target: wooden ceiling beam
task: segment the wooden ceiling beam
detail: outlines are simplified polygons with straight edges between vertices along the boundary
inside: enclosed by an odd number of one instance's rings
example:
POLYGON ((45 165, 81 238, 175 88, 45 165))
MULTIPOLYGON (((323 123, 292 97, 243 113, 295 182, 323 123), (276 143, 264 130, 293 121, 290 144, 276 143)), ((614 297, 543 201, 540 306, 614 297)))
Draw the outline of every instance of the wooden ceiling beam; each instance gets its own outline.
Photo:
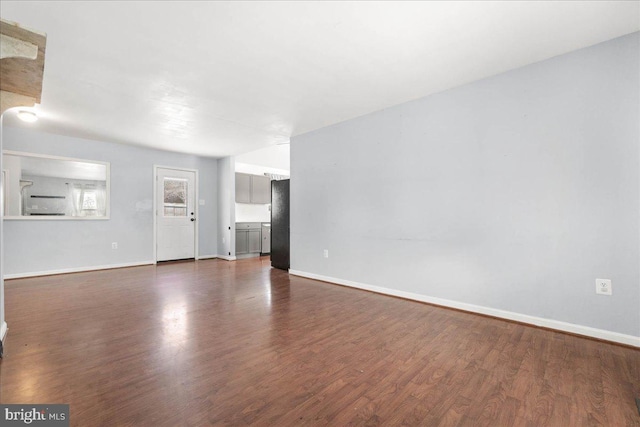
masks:
POLYGON ((0 114, 10 108, 22 106, 31 107, 41 101, 42 86, 46 45, 46 35, 23 28, 19 25, 10 21, 0 20, 0 114))
POLYGON ((36 59, 38 52, 38 46, 34 44, 2 34, 0 34, 0 59, 5 58, 15 57, 17 58, 36 59))

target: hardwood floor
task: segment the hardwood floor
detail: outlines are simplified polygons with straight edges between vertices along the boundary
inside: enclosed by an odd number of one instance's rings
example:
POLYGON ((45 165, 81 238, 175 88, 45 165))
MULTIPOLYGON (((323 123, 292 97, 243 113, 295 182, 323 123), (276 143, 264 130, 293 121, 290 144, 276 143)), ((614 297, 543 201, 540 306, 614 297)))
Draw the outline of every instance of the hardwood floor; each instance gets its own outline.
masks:
POLYGON ((640 351, 555 332, 295 277, 269 267, 268 258, 235 261, 207 260, 6 281, 6 306, 9 329, 4 358, 0 363, 0 402, 5 403, 70 403, 72 426, 96 426, 308 425, 509 426, 640 426, 640 417, 633 398, 640 395, 640 351))

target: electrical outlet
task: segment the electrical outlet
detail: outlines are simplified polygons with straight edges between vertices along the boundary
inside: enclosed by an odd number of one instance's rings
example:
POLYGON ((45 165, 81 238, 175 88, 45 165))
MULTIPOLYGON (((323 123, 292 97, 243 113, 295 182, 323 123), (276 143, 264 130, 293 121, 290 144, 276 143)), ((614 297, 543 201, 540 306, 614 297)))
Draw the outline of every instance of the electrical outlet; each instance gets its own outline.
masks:
POLYGON ((116 250, 117 248, 118 250, 118 243, 116 242, 112 242, 112 249, 116 250))
POLYGON ((205 204, 205 200, 204 199, 200 199, 199 201, 199 205, 202 206, 206 205, 205 204))
POLYGON ((329 257, 329 253, 328 249, 325 249, 323 252, 323 254, 324 258, 328 258, 329 257))
POLYGON ((610 279, 596 279, 596 292, 597 294, 608 295, 612 295, 612 284, 610 279))

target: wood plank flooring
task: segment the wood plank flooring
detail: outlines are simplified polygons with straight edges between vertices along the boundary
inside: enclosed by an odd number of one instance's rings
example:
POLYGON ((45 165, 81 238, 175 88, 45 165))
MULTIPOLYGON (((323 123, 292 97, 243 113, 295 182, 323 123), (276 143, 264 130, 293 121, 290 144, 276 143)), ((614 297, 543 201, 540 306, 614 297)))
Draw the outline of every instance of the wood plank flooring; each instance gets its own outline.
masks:
POLYGON ((297 277, 270 268, 267 258, 236 261, 208 260, 6 281, 6 306, 9 329, 4 358, 0 363, 0 402, 5 403, 70 403, 73 426, 176 426, 233 425, 287 426, 374 426, 640 426, 640 418, 633 398, 640 395, 640 354, 638 350, 297 277))

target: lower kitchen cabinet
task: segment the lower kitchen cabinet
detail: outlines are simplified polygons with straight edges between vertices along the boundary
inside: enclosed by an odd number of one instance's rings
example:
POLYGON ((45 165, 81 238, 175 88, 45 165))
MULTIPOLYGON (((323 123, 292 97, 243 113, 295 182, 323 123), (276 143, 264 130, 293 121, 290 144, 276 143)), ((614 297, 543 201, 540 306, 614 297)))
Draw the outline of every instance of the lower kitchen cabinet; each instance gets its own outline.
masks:
POLYGON ((262 242, 261 253, 266 254, 270 253, 271 241, 271 228, 270 223, 263 223, 262 226, 262 233, 261 231, 262 238, 262 242))
POLYGON ((256 230, 248 230, 248 243, 249 253, 261 253, 261 230, 260 229, 256 230))
POLYGON ((246 230, 236 230, 236 255, 247 254, 248 252, 248 234, 246 230))
POLYGON ((236 223, 236 255, 250 254, 255 253, 260 254, 262 245, 261 232, 261 223, 236 223))

